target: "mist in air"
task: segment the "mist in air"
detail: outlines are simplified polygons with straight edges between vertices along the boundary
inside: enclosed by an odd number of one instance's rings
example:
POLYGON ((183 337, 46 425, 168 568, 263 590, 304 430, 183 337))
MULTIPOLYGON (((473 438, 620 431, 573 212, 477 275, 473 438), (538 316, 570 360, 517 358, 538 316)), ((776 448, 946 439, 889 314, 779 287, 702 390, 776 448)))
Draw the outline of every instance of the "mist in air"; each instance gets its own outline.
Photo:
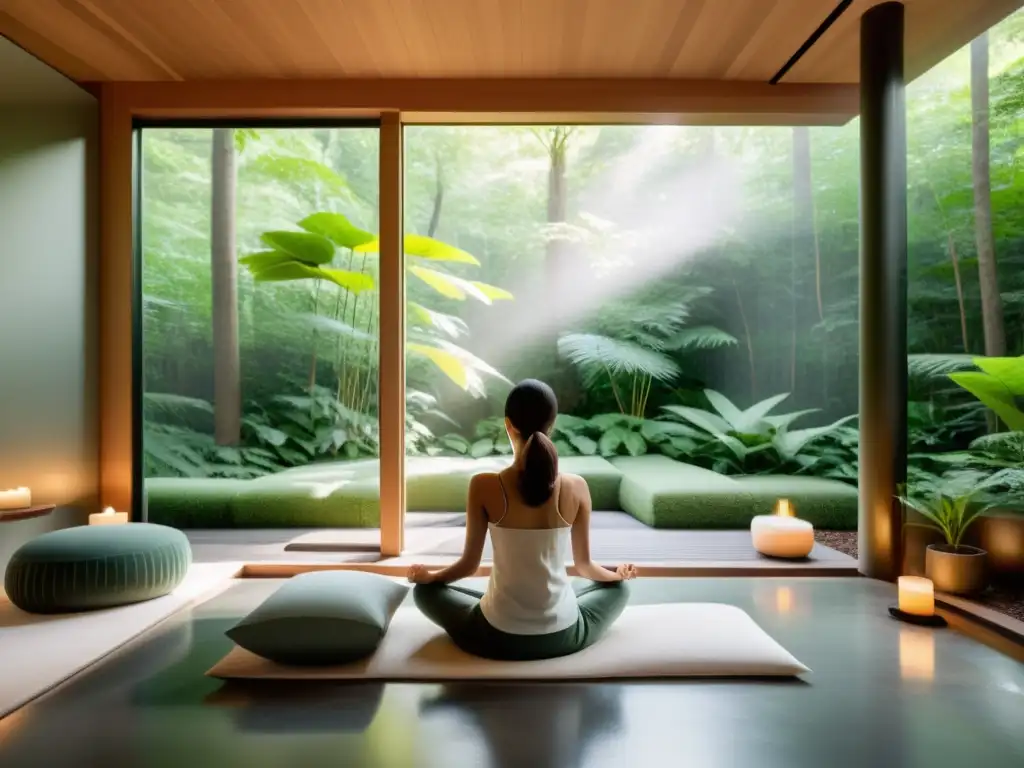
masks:
MULTIPOLYGON (((600 312, 603 303, 627 297, 701 257, 737 223, 743 187, 740 165, 731 160, 694 149, 684 166, 666 168, 666 158, 685 152, 675 145, 687 129, 674 126, 643 127, 631 149, 617 156, 570 193, 573 200, 565 225, 537 225, 544 231, 540 247, 546 249, 546 240, 562 241, 556 270, 545 269, 543 257, 530 262, 538 266, 515 274, 505 285, 516 297, 514 305, 502 312, 497 305, 479 313, 473 324, 475 343, 496 365, 537 340, 569 329, 600 312)), ((547 189, 548 162, 538 162, 507 167, 505 174, 530 174, 538 188, 547 189)), ((571 165, 575 157, 569 157, 571 177, 582 169, 571 165)), ((501 172, 489 179, 500 184, 501 172)))

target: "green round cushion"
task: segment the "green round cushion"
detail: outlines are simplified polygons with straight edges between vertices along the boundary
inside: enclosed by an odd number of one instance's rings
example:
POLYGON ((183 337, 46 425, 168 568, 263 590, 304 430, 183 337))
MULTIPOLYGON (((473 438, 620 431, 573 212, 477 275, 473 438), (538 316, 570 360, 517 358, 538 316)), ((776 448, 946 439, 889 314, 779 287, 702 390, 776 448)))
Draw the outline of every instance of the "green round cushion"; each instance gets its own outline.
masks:
POLYGON ((11 602, 26 612, 44 614, 76 612, 136 603, 168 594, 182 581, 191 562, 191 550, 187 537, 179 530, 154 524, 134 523, 125 525, 73 527, 44 534, 26 543, 13 554, 5 573, 5 589, 11 602))

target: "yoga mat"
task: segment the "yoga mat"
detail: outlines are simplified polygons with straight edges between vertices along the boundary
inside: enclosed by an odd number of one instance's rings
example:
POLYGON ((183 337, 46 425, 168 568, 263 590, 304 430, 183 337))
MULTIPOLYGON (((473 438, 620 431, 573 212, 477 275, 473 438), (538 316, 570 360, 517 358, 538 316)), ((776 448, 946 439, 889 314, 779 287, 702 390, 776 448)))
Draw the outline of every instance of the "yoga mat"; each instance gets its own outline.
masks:
POLYGON ((376 654, 360 662, 332 667, 289 667, 265 660, 237 646, 206 674, 224 679, 439 681, 466 679, 489 680, 568 680, 641 679, 675 677, 793 677, 810 671, 763 630, 741 608, 722 604, 670 604, 628 606, 602 640, 579 653, 551 660, 511 662, 482 659, 460 651, 440 629, 412 607, 398 610, 376 654))

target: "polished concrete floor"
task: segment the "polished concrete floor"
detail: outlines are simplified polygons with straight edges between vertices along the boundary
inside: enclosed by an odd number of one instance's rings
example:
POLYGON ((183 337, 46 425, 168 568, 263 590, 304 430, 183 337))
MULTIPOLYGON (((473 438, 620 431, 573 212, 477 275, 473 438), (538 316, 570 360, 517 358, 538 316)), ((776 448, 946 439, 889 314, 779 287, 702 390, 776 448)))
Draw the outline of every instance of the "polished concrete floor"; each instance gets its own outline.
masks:
POLYGON ((33 705, 0 722, 0 766, 99 766, 192 767, 351 766, 358 768, 552 768, 676 766, 745 768, 860 766, 865 768, 1016 767, 1024 766, 1024 664, 954 629, 935 631, 898 624, 885 614, 894 588, 863 579, 732 579, 642 579, 633 583, 633 602, 718 601, 739 605, 814 672, 801 681, 774 682, 706 680, 604 684, 462 685, 225 685, 202 674, 230 648, 223 632, 277 585, 273 581, 247 580, 207 603, 179 615, 33 705))
MULTIPOLYGON (((461 554, 465 537, 465 513, 411 512, 405 515, 404 554, 398 558, 383 557, 379 554, 380 532, 376 528, 186 530, 196 562, 289 563, 352 563, 407 564, 414 562, 449 563, 461 554)), ((689 566, 696 569, 737 568, 747 572, 801 570, 800 575, 856 575, 856 559, 817 543, 808 559, 793 562, 763 557, 754 550, 748 530, 676 530, 652 529, 623 512, 599 511, 593 514, 591 533, 592 556, 600 562, 615 563, 626 561, 647 565, 689 566)), ((489 541, 482 556, 486 564, 492 558, 489 541)))

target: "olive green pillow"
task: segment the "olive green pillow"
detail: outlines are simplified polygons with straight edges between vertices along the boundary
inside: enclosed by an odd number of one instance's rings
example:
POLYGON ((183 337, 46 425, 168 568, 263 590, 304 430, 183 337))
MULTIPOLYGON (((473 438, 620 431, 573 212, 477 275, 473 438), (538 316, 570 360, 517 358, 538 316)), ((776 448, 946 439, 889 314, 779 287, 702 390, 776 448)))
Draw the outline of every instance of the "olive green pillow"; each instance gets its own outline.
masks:
POLYGON ((409 587, 380 575, 354 571, 321 571, 294 576, 227 633, 236 644, 256 655, 281 664, 300 666, 336 665, 356 661, 372 654, 380 644, 393 615, 407 594, 409 587))

